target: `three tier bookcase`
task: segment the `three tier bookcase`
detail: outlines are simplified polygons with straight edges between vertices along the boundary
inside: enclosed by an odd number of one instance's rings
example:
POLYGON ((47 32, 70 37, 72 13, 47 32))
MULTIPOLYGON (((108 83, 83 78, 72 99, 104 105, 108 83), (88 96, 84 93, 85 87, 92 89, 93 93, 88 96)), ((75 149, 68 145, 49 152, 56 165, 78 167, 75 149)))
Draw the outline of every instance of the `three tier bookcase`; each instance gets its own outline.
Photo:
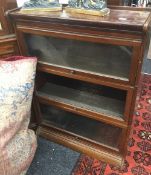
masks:
POLYGON ((109 16, 102 17, 76 14, 72 14, 65 12, 33 12, 27 14, 18 10, 15 10, 9 13, 11 19, 13 20, 20 50, 23 55, 37 56, 38 60, 34 104, 34 108, 36 115, 39 135, 83 153, 113 164, 122 165, 124 158, 127 153, 127 145, 130 132, 135 103, 137 87, 143 59, 147 53, 149 42, 149 32, 151 15, 149 11, 130 8, 123 9, 113 7, 109 16))

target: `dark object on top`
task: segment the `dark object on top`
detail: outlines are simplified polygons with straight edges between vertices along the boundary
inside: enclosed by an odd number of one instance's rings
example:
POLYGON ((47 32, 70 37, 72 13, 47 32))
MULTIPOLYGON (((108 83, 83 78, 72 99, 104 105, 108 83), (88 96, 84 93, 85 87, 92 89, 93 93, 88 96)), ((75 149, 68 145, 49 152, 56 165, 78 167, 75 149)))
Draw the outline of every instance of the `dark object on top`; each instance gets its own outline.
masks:
POLYGON ((51 0, 53 1, 47 0, 31 0, 28 2, 24 3, 23 8, 28 8, 26 9, 31 8, 47 8, 56 7, 60 7, 59 1, 57 0, 51 0))

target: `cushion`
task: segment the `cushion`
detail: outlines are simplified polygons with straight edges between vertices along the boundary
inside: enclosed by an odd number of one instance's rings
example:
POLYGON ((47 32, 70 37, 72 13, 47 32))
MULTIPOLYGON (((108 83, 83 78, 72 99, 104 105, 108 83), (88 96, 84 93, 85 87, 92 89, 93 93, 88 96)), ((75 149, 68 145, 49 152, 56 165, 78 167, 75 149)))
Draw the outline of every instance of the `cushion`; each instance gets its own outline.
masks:
POLYGON ((4 61, 0 61, 0 175, 18 175, 25 174, 33 159, 37 145, 36 138, 34 131, 28 129, 30 119, 31 111, 31 104, 33 95, 35 75, 36 69, 37 59, 34 57, 13 56, 5 59, 4 61))

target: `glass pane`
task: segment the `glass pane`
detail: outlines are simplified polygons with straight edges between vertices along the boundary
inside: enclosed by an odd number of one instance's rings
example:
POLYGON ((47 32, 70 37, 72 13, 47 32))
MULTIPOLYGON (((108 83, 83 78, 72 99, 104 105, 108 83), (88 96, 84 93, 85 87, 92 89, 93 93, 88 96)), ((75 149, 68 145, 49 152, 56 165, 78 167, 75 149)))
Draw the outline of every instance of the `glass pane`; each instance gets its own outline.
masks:
MULTIPOLYGON (((92 111, 96 113, 104 114, 117 117, 119 118, 123 118, 126 98, 126 91, 113 88, 104 86, 96 85, 76 80, 74 80, 67 78, 59 77, 52 75, 44 74, 45 76, 44 84, 40 87, 38 89, 38 94, 41 96, 46 96, 44 97, 49 98, 52 100, 78 107, 83 109, 92 111)), ((43 81, 41 77, 41 82, 43 81)))
POLYGON ((39 60, 50 64, 55 65, 66 68, 73 69, 81 71, 86 71, 94 74, 101 75, 110 76, 115 78, 119 77, 128 79, 129 75, 130 67, 131 62, 132 48, 124 46, 115 46, 113 45, 88 42, 73 40, 69 39, 65 39, 50 37, 40 36, 28 34, 25 34, 25 39, 27 43, 29 54, 33 56, 38 56, 39 60))
POLYGON ((79 136, 79 137, 82 136, 86 138, 91 139, 94 141, 95 141, 104 145, 107 145, 114 148, 118 148, 118 143, 119 139, 122 129, 109 125, 90 119, 64 111, 57 108, 54 108, 50 106, 41 104, 40 106, 41 108, 42 116, 44 120, 49 121, 50 124, 54 126, 65 130, 75 134, 79 136))

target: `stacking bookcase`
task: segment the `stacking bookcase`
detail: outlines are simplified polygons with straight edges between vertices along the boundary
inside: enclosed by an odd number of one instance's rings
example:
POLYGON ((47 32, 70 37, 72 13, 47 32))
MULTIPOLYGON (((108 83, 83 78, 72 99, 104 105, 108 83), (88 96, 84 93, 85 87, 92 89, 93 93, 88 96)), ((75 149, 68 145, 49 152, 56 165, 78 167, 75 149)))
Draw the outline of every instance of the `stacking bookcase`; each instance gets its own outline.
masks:
POLYGON ((151 15, 149 11, 139 9, 114 7, 109 16, 102 17, 76 14, 72 14, 65 12, 32 12, 27 14, 18 10, 11 11, 9 15, 14 23, 18 42, 21 54, 24 55, 36 56, 38 60, 34 102, 34 110, 37 118, 38 134, 52 141, 62 144, 75 150, 116 165, 122 165, 124 159, 127 153, 127 145, 130 132, 135 103, 138 80, 140 75, 143 58, 146 56, 149 44, 149 32, 151 15))

